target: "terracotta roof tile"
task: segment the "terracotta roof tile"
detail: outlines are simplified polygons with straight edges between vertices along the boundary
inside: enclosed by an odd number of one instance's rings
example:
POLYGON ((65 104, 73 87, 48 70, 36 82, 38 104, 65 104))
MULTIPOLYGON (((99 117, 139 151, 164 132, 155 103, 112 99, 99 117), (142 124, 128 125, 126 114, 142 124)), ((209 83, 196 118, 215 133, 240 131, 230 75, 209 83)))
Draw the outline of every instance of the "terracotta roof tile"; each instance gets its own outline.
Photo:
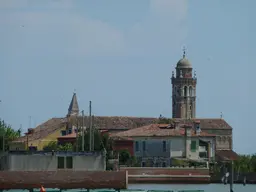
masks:
POLYGON ((233 160, 237 160, 239 157, 239 155, 235 152, 232 150, 216 150, 216 155, 220 160, 224 160, 228 161, 233 160))
MULTIPOLYGON (((64 125, 65 127, 65 118, 53 118, 49 120, 40 125, 33 129, 33 133, 32 134, 28 134, 28 140, 31 141, 43 138, 59 129, 63 128, 64 125)), ((27 136, 23 136, 13 141, 16 142, 26 142, 27 140, 27 136)))
MULTIPOLYGON (((127 130, 144 126, 157 123, 159 120, 159 118, 151 117, 138 117, 116 116, 93 116, 93 120, 95 127, 101 130, 127 130)), ((59 129, 59 130, 65 126, 66 118, 53 118, 38 126, 34 129, 34 133, 29 135, 29 141, 31 140, 40 139, 45 137, 49 134, 59 129)), ((202 130, 207 129, 232 129, 230 125, 223 119, 207 119, 200 118, 194 119, 189 120, 183 119, 170 119, 172 123, 178 122, 178 124, 186 124, 190 122, 200 121, 200 125, 202 130)), ((23 136, 14 141, 22 142, 26 141, 26 136, 23 136)), ((85 123, 87 127, 89 124, 89 120, 88 116, 85 116, 85 123)), ((82 125, 82 118, 80 115, 78 118, 79 125, 82 125)), ((72 121, 76 123, 77 119, 74 116, 72 121)))
MULTIPOLYGON (((139 117, 117 116, 94 116, 93 119, 94 125, 99 129, 118 129, 122 130, 136 128, 147 125, 151 124, 155 124, 159 122, 159 118, 153 117, 139 117)), ((186 124, 196 122, 200 122, 201 129, 232 129, 232 128, 224 119, 216 118, 203 118, 191 119, 191 120, 175 118, 176 119, 170 119, 169 118, 170 122, 181 124, 186 124)), ((88 127, 89 123, 89 119, 87 115, 85 118, 85 123, 88 127)), ((80 125, 82 122, 82 117, 78 117, 79 123, 80 125)))
MULTIPOLYGON (((167 126, 165 125, 167 124, 152 124, 144 126, 137 128, 132 129, 125 131, 120 132, 110 135, 113 137, 156 137, 180 136, 184 136, 185 134, 185 129, 183 128, 173 129, 175 128, 162 128, 167 126)), ((214 136, 216 135, 206 133, 206 132, 201 131, 200 135, 199 136, 214 136)), ((193 130, 191 133, 191 136, 198 136, 193 130)))

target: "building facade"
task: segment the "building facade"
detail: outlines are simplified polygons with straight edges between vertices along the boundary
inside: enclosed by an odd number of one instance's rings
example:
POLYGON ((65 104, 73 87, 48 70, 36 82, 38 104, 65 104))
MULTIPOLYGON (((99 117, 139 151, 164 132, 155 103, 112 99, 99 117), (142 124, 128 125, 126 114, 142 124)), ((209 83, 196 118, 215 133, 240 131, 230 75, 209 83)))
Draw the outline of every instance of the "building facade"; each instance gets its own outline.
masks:
MULTIPOLYGON (((201 161, 204 162, 213 160, 215 156, 215 135, 205 133, 200 130, 195 128, 194 126, 188 125, 173 127, 167 124, 152 124, 150 125, 141 127, 130 130, 123 132, 118 133, 113 136, 118 137, 128 137, 133 139, 133 145, 134 155, 143 167, 164 167, 172 165, 172 160, 176 158, 187 160, 201 161)), ((195 122, 195 127, 197 124, 195 122)))
MULTIPOLYGON (((172 119, 168 119, 168 123, 171 123, 177 120, 181 125, 189 123, 192 121, 200 121, 200 129, 206 133, 216 135, 216 151, 226 151, 222 154, 232 153, 233 145, 232 132, 232 128, 222 117, 218 118, 197 118, 196 113, 196 93, 197 79, 195 71, 194 72, 190 62, 187 58, 184 51, 183 56, 177 63, 175 72, 173 71, 171 79, 172 83, 172 119)), ((63 118, 53 118, 36 127, 25 136, 19 138, 10 144, 10 148, 13 150, 27 149, 31 146, 35 147, 39 150, 41 149, 50 142, 59 140, 62 143, 74 141, 76 137, 76 132, 72 127, 81 127, 85 122, 85 126, 90 124, 88 116, 83 119, 83 117, 79 115, 79 109, 76 92, 74 93, 69 106, 67 115, 63 118)), ((95 128, 102 131, 107 131, 110 133, 117 133, 140 127, 159 123, 162 118, 152 117, 138 117, 116 116, 93 116, 92 120, 95 128)), ((121 147, 131 148, 131 142, 118 141, 121 147)), ((119 150, 120 147, 116 146, 119 150)))
POLYGON ((29 154, 23 151, 13 151, 8 153, 0 155, 0 170, 17 171, 54 171, 63 169, 69 169, 83 171, 87 170, 102 171, 106 170, 106 157, 104 153, 90 153, 82 152, 78 153, 72 152, 53 152, 55 153, 39 151, 29 154))

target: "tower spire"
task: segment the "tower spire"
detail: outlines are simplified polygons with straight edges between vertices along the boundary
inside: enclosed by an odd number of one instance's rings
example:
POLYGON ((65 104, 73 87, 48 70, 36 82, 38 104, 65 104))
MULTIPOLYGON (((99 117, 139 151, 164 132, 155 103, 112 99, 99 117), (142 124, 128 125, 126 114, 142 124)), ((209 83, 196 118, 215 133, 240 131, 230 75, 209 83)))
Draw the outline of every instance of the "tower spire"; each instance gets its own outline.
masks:
POLYGON ((76 91, 75 93, 74 91, 73 96, 68 109, 68 116, 75 116, 79 114, 79 109, 77 100, 76 91))

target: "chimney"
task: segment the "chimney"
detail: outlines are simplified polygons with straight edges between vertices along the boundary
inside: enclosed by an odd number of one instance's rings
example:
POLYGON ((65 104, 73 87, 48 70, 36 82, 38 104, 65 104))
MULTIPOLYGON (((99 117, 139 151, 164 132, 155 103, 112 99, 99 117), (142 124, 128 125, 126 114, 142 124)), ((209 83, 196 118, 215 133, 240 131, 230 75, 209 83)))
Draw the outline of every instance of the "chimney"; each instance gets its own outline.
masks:
POLYGON ((200 123, 200 121, 198 120, 194 122, 194 127, 196 135, 199 136, 201 132, 200 123))
POLYGON ((191 136, 191 132, 192 126, 190 125, 184 125, 185 131, 185 135, 186 137, 190 137, 191 136))
POLYGON ((32 128, 28 128, 27 134, 31 134, 34 133, 34 129, 32 128))

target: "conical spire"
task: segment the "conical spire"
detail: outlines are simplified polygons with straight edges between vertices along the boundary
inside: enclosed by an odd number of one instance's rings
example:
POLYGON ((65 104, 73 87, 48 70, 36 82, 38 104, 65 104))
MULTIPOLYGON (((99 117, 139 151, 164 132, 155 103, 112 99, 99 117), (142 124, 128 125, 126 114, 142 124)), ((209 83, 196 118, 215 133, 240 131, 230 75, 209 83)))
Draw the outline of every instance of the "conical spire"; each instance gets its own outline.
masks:
POLYGON ((77 100, 76 93, 74 93, 70 104, 68 110, 68 116, 75 116, 79 114, 79 109, 77 100))

